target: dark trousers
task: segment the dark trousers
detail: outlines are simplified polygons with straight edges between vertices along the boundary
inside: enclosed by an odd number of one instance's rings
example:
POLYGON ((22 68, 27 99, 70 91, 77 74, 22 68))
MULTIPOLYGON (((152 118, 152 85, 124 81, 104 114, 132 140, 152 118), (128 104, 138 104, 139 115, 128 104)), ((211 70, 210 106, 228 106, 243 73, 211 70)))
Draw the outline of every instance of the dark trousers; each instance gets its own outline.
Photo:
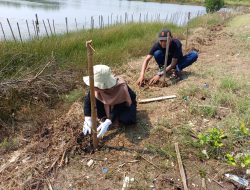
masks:
MULTIPOLYGON (((110 116, 110 117, 113 123, 117 118, 119 122, 123 124, 128 125, 136 123, 136 110, 137 106, 136 101, 136 96, 134 92, 129 88, 129 93, 131 97, 132 101, 132 104, 129 106, 126 105, 126 103, 123 103, 115 105, 111 111, 110 116)), ((97 116, 99 119, 106 118, 108 118, 107 117, 103 103, 97 99, 96 100, 97 116)), ((88 93, 84 101, 84 115, 87 116, 91 116, 91 108, 90 97, 90 93, 88 93)))
MULTIPOLYGON (((185 68, 191 65, 196 61, 198 57, 198 53, 196 51, 192 51, 190 52, 184 56, 179 60, 178 61, 176 66, 176 70, 177 72, 181 71, 185 68)), ((160 69, 161 68, 164 66, 165 57, 164 53, 160 50, 158 50, 154 52, 154 57, 160 69)))

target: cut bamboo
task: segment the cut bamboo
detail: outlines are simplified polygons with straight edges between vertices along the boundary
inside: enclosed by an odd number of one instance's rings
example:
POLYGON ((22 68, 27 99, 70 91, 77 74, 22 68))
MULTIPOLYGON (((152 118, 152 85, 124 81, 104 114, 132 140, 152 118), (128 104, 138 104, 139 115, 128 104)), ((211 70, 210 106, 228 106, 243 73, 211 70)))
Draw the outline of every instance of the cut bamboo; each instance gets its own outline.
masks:
POLYGON ((153 98, 144 99, 140 100, 139 98, 138 103, 147 103, 156 101, 160 101, 163 100, 176 98, 176 95, 172 95, 168 96, 164 96, 153 98))
POLYGON ((92 47, 92 40, 88 41, 86 41, 87 52, 88 62, 88 70, 90 86, 90 92, 91 106, 91 110, 92 128, 92 133, 93 143, 94 149, 97 149, 98 144, 97 133, 97 127, 96 129, 97 123, 97 115, 96 104, 94 88, 94 80, 93 63, 93 53, 94 49, 92 47))
POLYGON ((6 38, 4 30, 1 22, 0 23, 1 28, 4 38, 4 39, 6 42, 6 38))
POLYGON ((8 18, 7 17, 7 21, 11 31, 13 39, 14 39, 15 42, 16 40, 16 39, 13 31, 10 23, 8 18))
POLYGON ((167 39, 166 50, 165 55, 164 68, 163 73, 164 71, 163 78, 164 76, 163 81, 165 84, 166 74, 166 69, 168 60, 169 48, 170 44, 169 46, 170 42, 170 34, 168 31, 167 35, 167 39))
POLYGON ((178 143, 175 143, 175 148, 177 156, 178 165, 179 165, 180 174, 181 176, 184 189, 184 190, 188 190, 187 182, 185 173, 184 168, 183 166, 181 157, 178 145, 178 143))

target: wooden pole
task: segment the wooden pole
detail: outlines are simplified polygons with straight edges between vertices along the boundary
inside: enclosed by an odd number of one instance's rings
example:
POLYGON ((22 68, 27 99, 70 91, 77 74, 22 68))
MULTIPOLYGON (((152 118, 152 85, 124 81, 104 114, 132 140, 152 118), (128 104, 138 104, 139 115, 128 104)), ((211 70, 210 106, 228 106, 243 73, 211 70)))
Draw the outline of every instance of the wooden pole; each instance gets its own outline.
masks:
POLYGON ((88 72, 89 76, 90 90, 91 108, 91 112, 92 126, 92 133, 93 143, 94 149, 96 149, 98 145, 97 132, 97 127, 96 129, 97 123, 97 117, 96 102, 94 88, 94 82, 93 65, 93 52, 94 50, 92 46, 92 40, 88 41, 86 41, 87 52, 88 62, 88 72))
POLYGON ((36 35, 36 29, 34 20, 32 20, 34 31, 36 37, 37 33, 36 35))
POLYGON ((67 35, 68 33, 68 21, 67 17, 65 17, 66 27, 67 35))
POLYGON ((16 39, 13 32, 11 25, 8 18, 7 17, 7 21, 11 31, 14 41, 16 41, 16 39))
POLYGON ((178 145, 178 143, 175 143, 175 148, 177 156, 178 163, 179 167, 180 173, 181 176, 184 189, 184 190, 188 190, 187 181, 186 182, 186 177, 184 169, 182 162, 182 161, 178 145))
POLYGON ((54 19, 53 18, 53 27, 54 33, 56 36, 55 24, 54 19))
POLYGON ((186 37, 185 51, 186 53, 187 51, 188 47, 187 49, 188 45, 188 25, 190 18, 190 12, 188 12, 188 19, 187 24, 186 37))
POLYGON ((49 37, 48 33, 44 20, 42 20, 44 25, 45 30, 47 35, 47 37, 49 37))
POLYGON ((17 26, 19 34, 20 39, 22 43, 22 38, 20 30, 19 23, 17 21, 17 26))
POLYGON ((28 21, 26 19, 27 31, 28 29, 29 38, 31 39, 30 29, 29 28, 28 21))
POLYGON ((0 23, 1 28, 4 38, 4 39, 6 42, 6 38, 4 30, 1 22, 0 23))
POLYGON ((163 71, 164 75, 163 73, 164 77, 163 80, 165 84, 166 74, 166 70, 168 58, 169 50, 170 38, 170 34, 168 31, 167 35, 167 39, 166 50, 165 55, 164 70, 163 71))
POLYGON ((40 33, 39 25, 38 16, 39 15, 35 14, 36 19, 35 23, 37 35, 38 38, 39 36, 39 31, 40 33))
POLYGON ((53 34, 52 30, 49 19, 47 19, 47 20, 51 34, 52 36, 53 34))
POLYGON ((76 18, 75 18, 76 30, 78 30, 78 26, 76 18))

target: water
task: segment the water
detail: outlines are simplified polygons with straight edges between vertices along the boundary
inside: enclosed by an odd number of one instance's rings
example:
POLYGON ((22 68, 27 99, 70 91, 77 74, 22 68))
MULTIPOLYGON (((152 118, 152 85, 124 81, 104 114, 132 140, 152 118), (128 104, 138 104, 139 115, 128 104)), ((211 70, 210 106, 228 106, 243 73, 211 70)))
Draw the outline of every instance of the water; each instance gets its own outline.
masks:
MULTIPOLYGON (((165 4, 139 1, 119 0, 0 0, 0 21, 3 27, 7 39, 12 39, 11 31, 6 19, 8 18, 13 29, 14 34, 17 39, 19 39, 17 24, 18 21, 23 39, 29 37, 26 21, 27 20, 30 30, 31 36, 35 36, 35 31, 33 23, 35 22, 35 14, 38 14, 39 28, 40 30, 39 35, 46 35, 45 25, 49 34, 54 32, 53 21, 54 19, 55 33, 62 33, 66 32, 66 24, 65 17, 67 17, 68 25, 68 30, 71 31, 84 28, 89 28, 93 27, 91 24, 91 16, 94 21, 94 27, 98 29, 102 25, 109 26, 117 23, 132 22, 146 22, 157 21, 166 22, 164 21, 172 22, 179 25, 184 25, 187 21, 187 15, 189 11, 191 14, 191 18, 196 17, 194 16, 205 14, 205 8, 201 6, 169 4, 165 4), (100 15, 102 15, 103 23, 101 20, 100 15), (50 31, 49 23, 50 23, 51 29, 50 31)), ((0 26, 0 40, 4 40, 4 35, 0 26)))

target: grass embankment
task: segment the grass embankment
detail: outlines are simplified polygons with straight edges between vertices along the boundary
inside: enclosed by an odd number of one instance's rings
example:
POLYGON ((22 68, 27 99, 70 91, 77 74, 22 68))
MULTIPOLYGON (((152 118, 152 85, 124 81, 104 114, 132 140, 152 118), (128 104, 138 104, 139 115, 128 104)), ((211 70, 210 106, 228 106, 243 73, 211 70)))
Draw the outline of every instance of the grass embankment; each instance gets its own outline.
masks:
MULTIPOLYGON (((193 4, 202 5, 204 4, 204 0, 146 0, 146 2, 155 2, 166 3, 170 3, 187 4, 193 4)), ((225 5, 234 6, 250 6, 250 1, 248 0, 224 0, 225 4, 225 5)))
POLYGON ((83 96, 82 87, 82 76, 87 74, 87 55, 85 45, 86 40, 93 39, 93 45, 96 51, 94 54, 94 64, 104 64, 118 67, 122 64, 133 58, 141 56, 147 53, 152 43, 157 37, 159 30, 166 27, 171 28, 174 34, 179 37, 183 36, 183 28, 178 27, 171 24, 155 23, 144 24, 137 24, 119 25, 99 30, 87 31, 82 31, 38 40, 34 40, 22 43, 8 42, 0 42, 0 84, 12 80, 32 79, 38 73, 40 72, 49 61, 53 60, 53 64, 47 67, 41 75, 30 83, 28 81, 9 85, 1 85, 0 106, 0 126, 5 126, 1 130, 9 131, 8 126, 10 123, 14 128, 20 120, 20 115, 27 120, 31 120, 33 128, 38 125, 41 126, 50 121, 55 113, 48 112, 56 107, 60 101, 64 101, 69 104, 83 96))
POLYGON ((0 47, 0 65, 1 73, 0 80, 13 77, 31 68, 34 69, 40 64, 47 63, 45 62, 51 58, 52 51, 56 61, 57 61, 61 67, 70 67, 76 70, 83 69, 87 63, 87 57, 85 45, 85 41, 93 38, 93 44, 96 51, 94 56, 95 60, 95 63, 101 63, 109 65, 115 65, 123 63, 132 58, 140 56, 146 53, 153 40, 156 40, 156 35, 160 29, 166 27, 171 28, 174 34, 178 36, 182 34, 183 29, 170 24, 166 25, 161 23, 147 24, 143 24, 132 24, 116 26, 100 30, 88 31, 83 31, 67 35, 57 36, 49 38, 44 38, 40 40, 35 40, 23 43, 16 43, 12 42, 2 43, 0 47))
MULTIPOLYGON (((21 114, 25 120, 32 120, 32 127, 42 126, 44 122, 49 122, 48 116, 53 117, 54 113, 49 112, 48 109, 54 108, 56 104, 63 99, 67 103, 71 103, 83 96, 81 88, 76 89, 76 85, 71 85, 72 81, 77 81, 78 86, 82 84, 82 75, 86 75, 87 59, 87 55, 85 45, 85 40, 93 39, 93 44, 96 51, 94 55, 94 60, 95 64, 100 63, 118 67, 122 64, 133 58, 147 54, 152 43, 157 39, 157 35, 160 29, 165 28, 170 28, 175 36, 183 39, 185 28, 175 26, 171 24, 155 23, 145 23, 141 24, 136 24, 120 25, 100 30, 88 31, 82 31, 65 35, 51 37, 38 40, 34 40, 22 43, 6 42, 1 42, 0 51, 0 82, 31 77, 41 70, 48 61, 52 59, 53 53, 53 59, 56 63, 52 68, 53 72, 49 71, 44 74, 52 76, 41 84, 38 79, 37 85, 30 89, 21 89, 17 87, 8 89, 0 97, 0 124, 5 127, 2 128, 5 132, 2 139, 9 133, 7 127, 11 123, 14 128, 17 123, 17 116, 21 114), (58 91, 58 86, 63 85, 72 86, 64 90, 58 91), (56 77, 56 73, 60 73, 58 80, 54 81, 52 77, 56 77), (56 88, 47 88, 46 84, 51 85, 56 88), (42 93, 45 98, 38 98, 42 93), (71 71, 65 73, 62 71, 71 71), (57 82, 63 79, 63 82, 57 82), (42 105, 46 105, 47 109, 42 105), (53 101, 50 100, 54 97, 53 101)), ((190 27, 204 26, 221 22, 221 17, 215 15, 204 16, 191 22, 190 27)), ((2 144, 5 149, 13 149, 7 147, 11 144, 5 139, 2 144)), ((32 87, 33 83, 27 86, 32 87)), ((17 147, 12 145, 9 147, 17 147)))

